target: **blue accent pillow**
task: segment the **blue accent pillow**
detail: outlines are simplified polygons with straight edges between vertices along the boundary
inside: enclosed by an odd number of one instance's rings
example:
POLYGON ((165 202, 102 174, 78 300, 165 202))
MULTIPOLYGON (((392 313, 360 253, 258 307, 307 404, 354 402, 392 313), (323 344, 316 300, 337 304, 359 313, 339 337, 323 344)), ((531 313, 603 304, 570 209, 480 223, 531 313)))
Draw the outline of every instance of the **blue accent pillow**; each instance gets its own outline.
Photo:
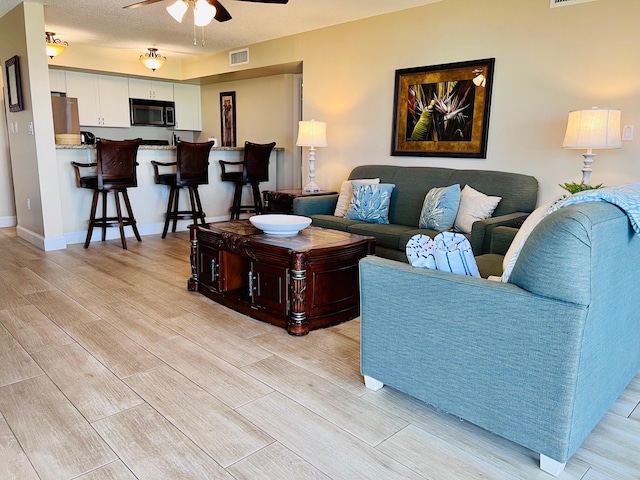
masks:
POLYGON ((366 184, 353 180, 353 195, 347 212, 345 218, 354 220, 358 220, 370 223, 385 224, 389 223, 388 216, 391 194, 396 184, 366 184))
POLYGON ((459 183, 448 187, 440 187, 432 188, 426 195, 424 200, 419 222, 419 228, 428 228, 440 232, 452 229, 456 218, 460 201, 460 195, 461 191, 459 183))

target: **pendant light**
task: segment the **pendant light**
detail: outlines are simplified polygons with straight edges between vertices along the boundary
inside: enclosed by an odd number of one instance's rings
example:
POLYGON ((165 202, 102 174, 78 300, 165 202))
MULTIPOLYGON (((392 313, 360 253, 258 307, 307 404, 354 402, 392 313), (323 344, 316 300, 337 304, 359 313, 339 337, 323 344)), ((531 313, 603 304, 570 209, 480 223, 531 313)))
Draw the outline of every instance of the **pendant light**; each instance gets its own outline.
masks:
POLYGON ((148 53, 142 54, 139 59, 145 66, 153 71, 158 69, 163 66, 167 59, 163 56, 158 55, 156 48, 148 48, 148 53))

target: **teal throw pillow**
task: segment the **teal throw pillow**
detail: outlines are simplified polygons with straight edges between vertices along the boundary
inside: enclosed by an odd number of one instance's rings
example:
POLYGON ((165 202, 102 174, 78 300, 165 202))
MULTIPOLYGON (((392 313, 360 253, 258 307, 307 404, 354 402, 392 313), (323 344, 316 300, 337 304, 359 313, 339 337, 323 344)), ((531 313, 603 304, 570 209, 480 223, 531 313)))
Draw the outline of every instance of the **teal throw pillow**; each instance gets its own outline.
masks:
POLYGON ((448 187, 440 187, 432 188, 426 195, 424 200, 419 222, 419 228, 428 228, 440 232, 452 229, 456 218, 460 201, 460 195, 461 191, 459 183, 448 187))
POLYGON ((388 216, 391 194, 396 185, 392 184, 366 184, 353 180, 353 195, 347 212, 345 218, 354 220, 358 220, 370 223, 385 224, 389 223, 388 216))

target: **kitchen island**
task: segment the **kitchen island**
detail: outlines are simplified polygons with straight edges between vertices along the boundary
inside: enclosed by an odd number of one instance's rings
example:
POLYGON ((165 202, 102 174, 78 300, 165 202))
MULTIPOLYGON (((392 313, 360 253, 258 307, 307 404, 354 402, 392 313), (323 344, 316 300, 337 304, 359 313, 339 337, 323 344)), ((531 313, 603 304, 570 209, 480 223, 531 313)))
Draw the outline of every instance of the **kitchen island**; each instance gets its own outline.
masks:
MULTIPOLYGON (((67 244, 84 243, 92 198, 92 190, 76 187, 75 172, 70 162, 89 163, 96 162, 96 145, 56 145, 56 156, 60 186, 60 199, 62 208, 64 236, 67 244)), ((154 146, 144 145, 139 147, 137 159, 138 163, 137 172, 138 187, 129 189, 129 195, 139 231, 141 235, 157 234, 162 232, 169 192, 167 187, 155 184, 151 160, 166 163, 175 162, 176 146, 154 146)), ((233 197, 234 183, 221 181, 219 160, 232 161, 242 161, 244 148, 238 147, 213 147, 209 157, 209 184, 201 186, 199 190, 203 207, 209 222, 228 220, 233 197)), ((277 170, 285 149, 276 147, 271 154, 269 170, 269 181, 261 183, 261 190, 278 188, 277 181, 277 170)), ((107 229, 107 239, 119 238, 117 229, 107 229)), ((179 221, 178 230, 186 230, 191 221, 179 221)), ((180 202, 186 208, 188 197, 185 192, 181 197, 180 202)), ((243 199, 252 197, 248 186, 243 193, 243 199)), ((93 233, 95 241, 100 239, 100 229, 93 233)), ((134 232, 128 227, 124 229, 127 236, 132 236, 134 232)), ((109 211, 116 209, 110 196, 109 211)))

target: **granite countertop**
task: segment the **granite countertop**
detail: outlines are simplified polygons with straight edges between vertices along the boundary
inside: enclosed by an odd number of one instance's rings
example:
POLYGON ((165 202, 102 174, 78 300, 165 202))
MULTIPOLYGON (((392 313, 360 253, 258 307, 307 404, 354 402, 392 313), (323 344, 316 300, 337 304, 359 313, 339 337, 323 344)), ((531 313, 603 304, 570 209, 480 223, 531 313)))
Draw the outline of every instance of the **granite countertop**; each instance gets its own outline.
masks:
MULTIPOLYGON (((141 150, 174 150, 177 148, 175 146, 167 145, 142 145, 138 148, 141 150)), ((60 144, 56 144, 56 149, 95 149, 97 145, 80 145, 60 144)), ((213 147, 211 151, 242 151, 245 149, 242 147, 213 147)), ((284 147, 275 147, 273 151, 284 151, 284 147)))

